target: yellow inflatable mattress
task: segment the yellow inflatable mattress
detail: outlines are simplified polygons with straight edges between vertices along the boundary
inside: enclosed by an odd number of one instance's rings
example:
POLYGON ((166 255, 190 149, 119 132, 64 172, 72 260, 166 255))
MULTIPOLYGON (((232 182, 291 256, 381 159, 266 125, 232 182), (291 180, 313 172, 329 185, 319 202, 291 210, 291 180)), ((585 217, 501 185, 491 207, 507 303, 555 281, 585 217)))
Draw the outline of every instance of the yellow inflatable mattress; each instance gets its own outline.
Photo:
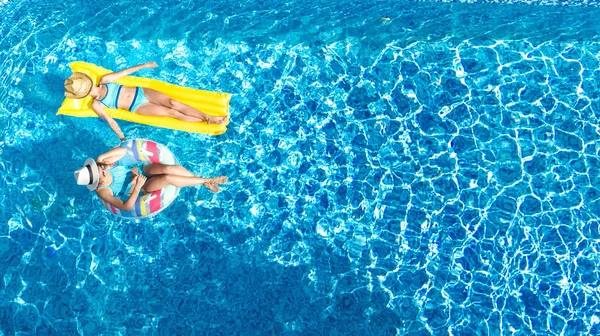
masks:
MULTIPOLYGON (((128 76, 118 79, 116 83, 131 87, 141 87, 150 88, 161 92, 180 102, 191 106, 205 113, 216 116, 225 116, 229 114, 229 102, 232 94, 193 89, 163 82, 153 79, 128 76)), ((203 122, 187 122, 168 117, 147 116, 138 114, 122 109, 113 109, 105 108, 105 111, 113 118, 153 126, 185 131, 215 135, 221 134, 226 131, 226 124, 210 124, 203 122)), ((98 117, 92 109, 92 98, 88 96, 82 99, 65 98, 56 115, 67 115, 77 117, 98 117)), ((73 72, 81 72, 90 76, 97 86, 101 77, 113 71, 92 64, 83 62, 74 62, 69 64, 73 72)))

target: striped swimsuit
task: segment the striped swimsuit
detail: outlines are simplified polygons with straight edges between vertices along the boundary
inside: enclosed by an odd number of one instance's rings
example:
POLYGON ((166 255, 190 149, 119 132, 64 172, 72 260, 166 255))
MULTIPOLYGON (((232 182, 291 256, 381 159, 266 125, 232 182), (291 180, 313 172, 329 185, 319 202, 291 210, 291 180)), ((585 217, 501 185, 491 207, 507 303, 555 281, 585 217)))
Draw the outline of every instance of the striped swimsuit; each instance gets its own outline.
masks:
MULTIPOLYGON (((104 98, 99 101, 108 108, 118 108, 118 101, 120 94, 123 85, 112 83, 107 83, 103 85, 105 85, 107 90, 104 98)), ((129 111, 133 112, 137 109, 143 104, 149 102, 144 93, 142 87, 136 87, 136 91, 130 107, 129 106, 129 111)))
POLYGON ((99 186, 98 189, 110 189, 115 197, 123 195, 131 191, 132 187, 133 177, 132 168, 137 167, 138 169, 138 174, 147 177, 142 167, 148 163, 146 162, 140 162, 128 165, 121 165, 118 161, 114 167, 109 168, 105 169, 112 175, 113 182, 108 186, 99 186))

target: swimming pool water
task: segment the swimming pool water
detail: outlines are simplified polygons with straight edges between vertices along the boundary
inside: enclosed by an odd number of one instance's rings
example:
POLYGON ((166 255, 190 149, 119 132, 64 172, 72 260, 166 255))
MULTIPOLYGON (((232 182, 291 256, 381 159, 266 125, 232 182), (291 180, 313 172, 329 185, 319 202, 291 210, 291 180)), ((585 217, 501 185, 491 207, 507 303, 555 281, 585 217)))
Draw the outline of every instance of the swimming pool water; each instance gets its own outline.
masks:
POLYGON ((0 334, 7 335, 206 335, 588 335, 600 333, 598 251, 600 235, 599 85, 600 79, 599 9, 590 7, 366 1, 212 2, 154 0, 141 3, 125 0, 116 2, 0 1, 0 133, 0 334), (217 195, 200 188, 184 188, 172 206, 151 220, 130 221, 111 216, 90 192, 74 184, 72 172, 86 160, 116 145, 114 135, 103 121, 55 116, 63 98, 62 83, 69 74, 68 63, 79 59, 115 70, 147 61, 157 61, 161 67, 136 74, 192 87, 233 93, 231 122, 225 134, 214 137, 119 122, 128 138, 147 138, 166 144, 187 168, 203 176, 228 175, 231 182, 217 195))

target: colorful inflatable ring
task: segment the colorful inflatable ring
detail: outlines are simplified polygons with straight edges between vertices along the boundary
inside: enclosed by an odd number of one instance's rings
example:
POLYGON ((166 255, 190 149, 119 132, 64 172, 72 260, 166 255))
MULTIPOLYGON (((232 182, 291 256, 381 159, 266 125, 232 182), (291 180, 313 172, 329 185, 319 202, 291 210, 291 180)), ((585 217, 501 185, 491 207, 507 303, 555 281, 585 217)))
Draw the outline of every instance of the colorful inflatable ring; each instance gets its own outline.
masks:
MULTIPOLYGON (((121 217, 134 219, 149 217, 155 215, 169 206, 175 199, 179 192, 179 188, 171 185, 169 185, 162 189, 148 194, 139 196, 135 203, 134 208, 130 211, 125 211, 118 209, 107 202, 101 200, 108 210, 114 214, 121 217)), ((173 153, 164 145, 148 140, 138 139, 134 139, 123 142, 120 146, 128 149, 127 155, 117 162, 117 164, 126 165, 132 164, 137 162, 160 163, 172 165, 178 165, 179 163, 173 153)))

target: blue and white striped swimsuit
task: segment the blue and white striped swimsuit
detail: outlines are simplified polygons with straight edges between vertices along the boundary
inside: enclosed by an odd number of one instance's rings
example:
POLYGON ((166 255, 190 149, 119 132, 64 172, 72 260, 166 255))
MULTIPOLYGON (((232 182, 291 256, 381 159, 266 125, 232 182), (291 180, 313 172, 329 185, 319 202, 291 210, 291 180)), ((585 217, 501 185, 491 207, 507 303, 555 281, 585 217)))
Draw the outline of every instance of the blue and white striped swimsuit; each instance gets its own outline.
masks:
POLYGON ((122 87, 122 85, 111 83, 107 83, 105 84, 106 88, 106 93, 105 97, 101 100, 100 101, 102 104, 109 108, 118 108, 118 101, 119 97, 122 87))
MULTIPOLYGON (((112 83, 106 83, 106 94, 104 98, 100 102, 104 105, 109 108, 118 108, 118 101, 120 94, 123 85, 112 83)), ((143 104, 149 102, 144 93, 142 88, 136 86, 136 91, 130 107, 129 108, 130 111, 133 112, 143 104)))
POLYGON ((123 195, 131 191, 132 187, 133 178, 132 168, 137 167, 138 169, 138 174, 143 176, 148 177, 144 171, 142 167, 149 163, 145 162, 139 162, 128 165, 121 165, 119 160, 114 166, 106 169, 112 176, 113 182, 108 186, 99 186, 98 189, 110 189, 115 197, 123 195))

